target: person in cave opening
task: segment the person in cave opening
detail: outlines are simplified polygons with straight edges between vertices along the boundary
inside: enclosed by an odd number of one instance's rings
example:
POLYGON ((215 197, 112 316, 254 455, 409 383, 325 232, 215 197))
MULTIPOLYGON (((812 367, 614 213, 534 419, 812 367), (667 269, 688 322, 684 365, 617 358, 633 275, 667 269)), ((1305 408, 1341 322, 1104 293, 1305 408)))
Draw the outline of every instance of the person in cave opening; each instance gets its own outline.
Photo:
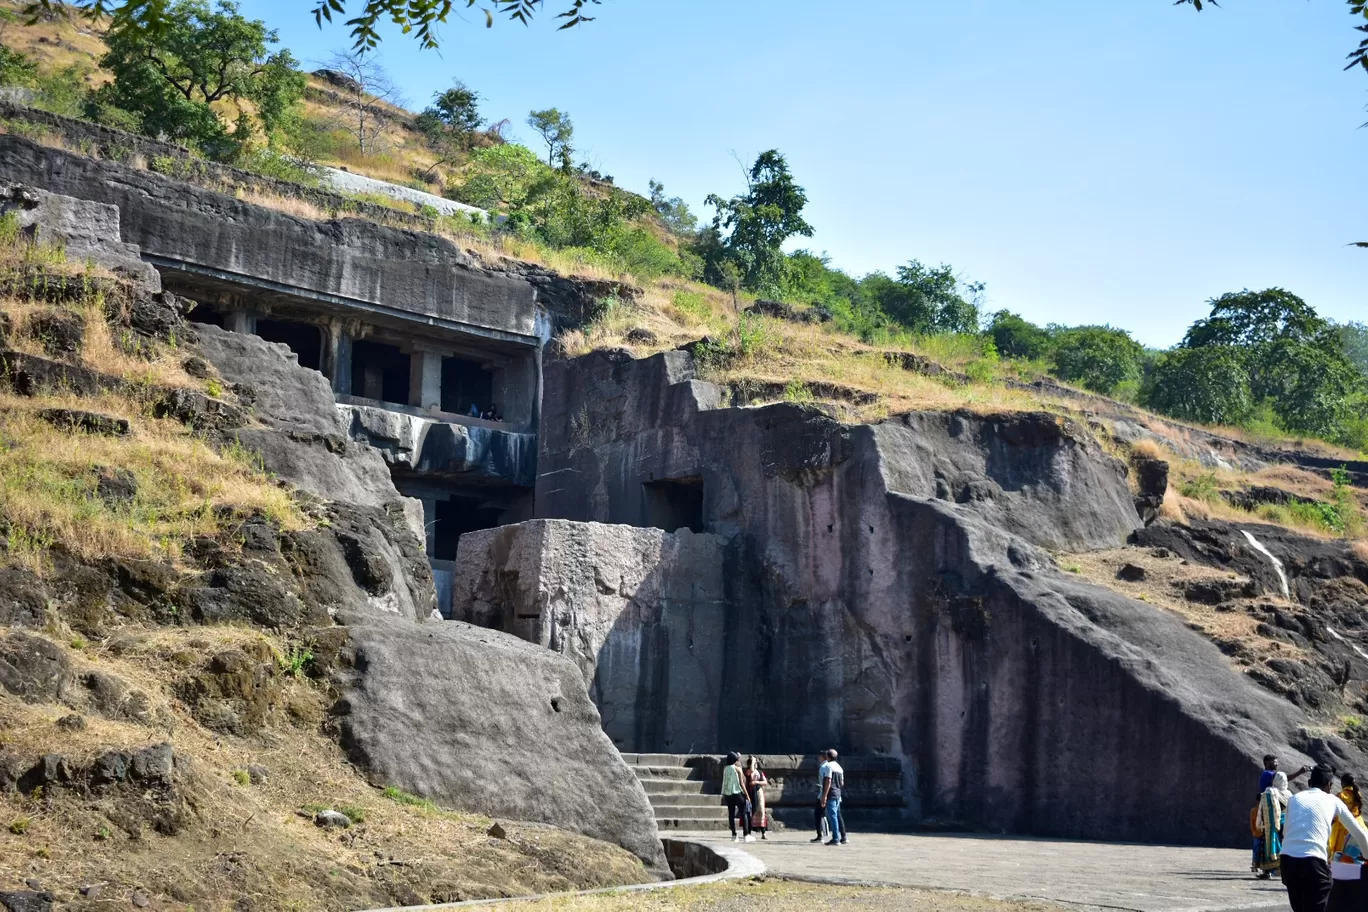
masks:
POLYGON ((728 809, 728 820, 733 841, 738 841, 737 824, 737 816, 741 817, 743 835, 746 842, 754 842, 754 837, 751 832, 751 803, 746 783, 745 773, 741 766, 739 753, 729 752, 726 756, 725 765, 722 771, 722 797, 728 809))

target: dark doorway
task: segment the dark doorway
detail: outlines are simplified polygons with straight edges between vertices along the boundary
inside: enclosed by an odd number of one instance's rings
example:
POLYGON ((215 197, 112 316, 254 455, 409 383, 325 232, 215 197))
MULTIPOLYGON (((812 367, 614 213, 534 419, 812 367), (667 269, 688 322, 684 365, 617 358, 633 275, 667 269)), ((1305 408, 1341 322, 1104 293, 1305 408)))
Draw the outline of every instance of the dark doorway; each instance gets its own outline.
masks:
POLYGON ((490 506, 477 499, 456 497, 436 501, 433 558, 446 561, 455 561, 459 537, 464 533, 499 526, 503 510, 496 506, 490 506))
POLYGON ((188 319, 192 322, 207 325, 212 325, 221 328, 225 328, 225 320, 223 314, 199 302, 188 314, 188 319))
POLYGON ((394 346, 360 339, 352 344, 351 363, 352 395, 403 405, 409 404, 410 380, 410 357, 394 346))
POLYGON ((456 357, 443 357, 442 364, 441 411, 466 416, 473 405, 481 412, 493 405, 493 373, 483 368, 476 362, 456 357))
POLYGON ((294 321, 258 319, 256 325, 256 334, 267 341, 286 344, 296 356, 300 365, 318 371, 322 370, 322 332, 318 327, 294 321))
POLYGON ((647 522, 649 526, 673 532, 685 527, 698 534, 704 531, 703 513, 704 487, 702 478, 685 478, 648 482, 643 484, 647 522))

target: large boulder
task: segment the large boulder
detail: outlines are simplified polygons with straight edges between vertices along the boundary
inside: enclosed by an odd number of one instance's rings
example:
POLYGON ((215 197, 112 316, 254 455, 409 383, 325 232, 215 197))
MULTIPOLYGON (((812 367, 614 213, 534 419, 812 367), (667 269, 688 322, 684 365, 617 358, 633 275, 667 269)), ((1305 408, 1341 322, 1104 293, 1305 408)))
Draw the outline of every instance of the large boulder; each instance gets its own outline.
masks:
POLYGON ((563 654, 580 668, 608 735, 621 750, 637 751, 644 745, 676 752, 714 751, 716 708, 711 701, 722 681, 727 613, 723 571, 724 539, 683 529, 675 533, 617 525, 549 520, 533 520, 463 535, 460 539, 452 601, 454 618, 505 631, 563 654))
POLYGON ((601 728, 599 715, 574 664, 553 652, 502 633, 455 622, 358 624, 350 627, 350 669, 338 683, 344 694, 334 710, 348 755, 378 785, 393 785, 449 806, 498 817, 546 823, 620 845, 640 857, 655 875, 668 879, 669 871, 646 793, 601 728))
POLYGON ((357 608, 352 580, 365 595, 365 607, 378 614, 393 614, 412 619, 429 617, 436 603, 431 574, 425 554, 421 511, 396 492, 386 463, 372 447, 348 441, 328 382, 319 372, 301 367, 287 346, 205 325, 199 343, 199 350, 225 380, 237 387, 240 396, 253 402, 254 424, 222 432, 261 456, 263 467, 302 492, 329 503, 329 529, 291 536, 287 544, 298 564, 307 568, 302 576, 311 596, 332 610, 357 608))

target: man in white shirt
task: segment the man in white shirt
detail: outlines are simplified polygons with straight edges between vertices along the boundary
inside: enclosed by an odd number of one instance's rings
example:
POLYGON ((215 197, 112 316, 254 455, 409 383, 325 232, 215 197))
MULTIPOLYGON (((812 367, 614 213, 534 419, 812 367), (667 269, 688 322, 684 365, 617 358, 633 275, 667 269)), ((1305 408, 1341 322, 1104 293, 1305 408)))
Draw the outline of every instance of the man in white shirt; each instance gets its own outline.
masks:
POLYGON ((1292 796, 1286 811, 1280 866, 1282 881, 1286 887, 1293 912, 1325 912, 1332 887, 1327 851, 1333 822, 1337 820, 1346 828, 1352 841, 1368 856, 1368 833, 1340 799, 1330 793, 1333 774, 1327 767, 1317 766, 1311 773, 1308 788, 1292 796))

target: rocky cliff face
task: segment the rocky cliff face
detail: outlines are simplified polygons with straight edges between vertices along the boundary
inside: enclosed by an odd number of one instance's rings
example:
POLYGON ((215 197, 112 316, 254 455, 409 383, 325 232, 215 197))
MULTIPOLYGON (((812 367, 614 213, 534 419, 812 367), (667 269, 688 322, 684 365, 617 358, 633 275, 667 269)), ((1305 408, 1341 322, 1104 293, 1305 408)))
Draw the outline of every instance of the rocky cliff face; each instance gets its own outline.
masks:
MULTIPOLYGON (((6 434, 33 433, 28 422, 41 418, 65 433, 123 439, 152 434, 192 436, 200 447, 248 454, 289 493, 291 525, 260 514, 232 517, 225 534, 195 536, 174 559, 87 558, 59 541, 39 554, 49 572, 36 572, 18 561, 11 534, 0 538, 0 625, 37 631, 0 636, 0 716, 33 734, 0 757, 0 802, 16 791, 82 802, 123 779, 60 748, 87 724, 52 727, 50 714, 58 705, 163 733, 181 713, 194 721, 175 749, 206 731, 240 750, 254 738, 274 744, 274 725, 306 730, 305 751, 322 731, 336 734, 374 786, 396 786, 464 810, 562 826, 633 851, 658 876, 669 876, 646 796, 604 734, 580 673, 570 661, 507 635, 429 621, 436 600, 422 540, 422 520, 396 491, 380 453, 349 437, 327 382, 280 344, 184 322, 184 300, 104 275, 37 274, 33 256, 12 276, 8 252, 0 278, 0 422, 6 434), (68 655, 89 646, 108 651, 137 676, 138 687, 68 655), (100 350, 107 366, 136 371, 139 380, 94 369, 82 346, 98 324, 100 339, 118 338, 119 355, 100 350), (149 387, 141 372, 152 361, 179 385, 149 387), (38 631, 70 631, 71 650, 38 631), (119 408, 122 418, 86 409, 119 408), (50 398, 62 408, 34 408, 50 398)), ((312 906, 330 908, 488 895, 490 888, 436 884, 458 867, 443 858, 408 884, 345 884, 312 906)), ((63 241, 73 213, 89 209, 118 237, 118 210, 23 189, 8 194, 43 239, 63 241)), ((99 465, 89 498, 102 511, 135 510, 140 503, 135 475, 99 465)), ((172 837, 213 820, 214 809, 189 807, 178 792, 172 837)), ((137 249, 109 243, 110 267, 137 278, 137 249)), ((616 882, 641 877, 641 867, 616 848, 599 846, 619 862, 616 882)), ((138 764, 137 754, 110 752, 110 770, 138 764)), ((190 499, 199 479, 179 476, 172 481, 190 499)), ((109 802, 79 806, 78 811, 111 815, 109 802)), ((575 874, 556 885, 606 884, 575 874)), ((290 809, 275 807, 269 816, 291 820, 290 809)), ((253 481, 277 491, 260 471, 253 481)), ((7 534, 16 518, 0 513, 7 534)), ((545 845, 577 837, 552 834, 545 845)))
MULTIPOLYGON (((1172 614, 1079 581, 1059 571, 1045 549, 1116 548, 1140 525, 1122 464, 1106 454, 1083 428, 1051 415, 975 416, 967 413, 910 415, 873 426, 843 426, 812 409, 783 404, 757 409, 718 409, 718 392, 694 379, 688 354, 675 352, 637 362, 598 353, 548 368, 537 503, 538 515, 645 526, 663 519, 725 537, 723 623, 708 649, 719 661, 710 683, 717 748, 781 752, 832 741, 855 753, 898 756, 912 818, 1050 835, 1224 843, 1239 836, 1263 752, 1355 755, 1345 744, 1316 741, 1307 716, 1237 673, 1218 649, 1172 614), (1201 787, 1158 797, 1133 787, 1164 768, 1178 768, 1201 787)), ((643 652, 639 694, 666 694, 682 671, 643 652)), ((640 636, 629 621, 610 635, 599 655, 612 654, 614 636, 640 636)), ((574 643, 582 631, 573 621, 560 637, 574 643)), ((654 712, 669 716, 674 703, 653 701, 654 712)), ((636 750, 668 750, 670 746, 637 741, 636 750)))

